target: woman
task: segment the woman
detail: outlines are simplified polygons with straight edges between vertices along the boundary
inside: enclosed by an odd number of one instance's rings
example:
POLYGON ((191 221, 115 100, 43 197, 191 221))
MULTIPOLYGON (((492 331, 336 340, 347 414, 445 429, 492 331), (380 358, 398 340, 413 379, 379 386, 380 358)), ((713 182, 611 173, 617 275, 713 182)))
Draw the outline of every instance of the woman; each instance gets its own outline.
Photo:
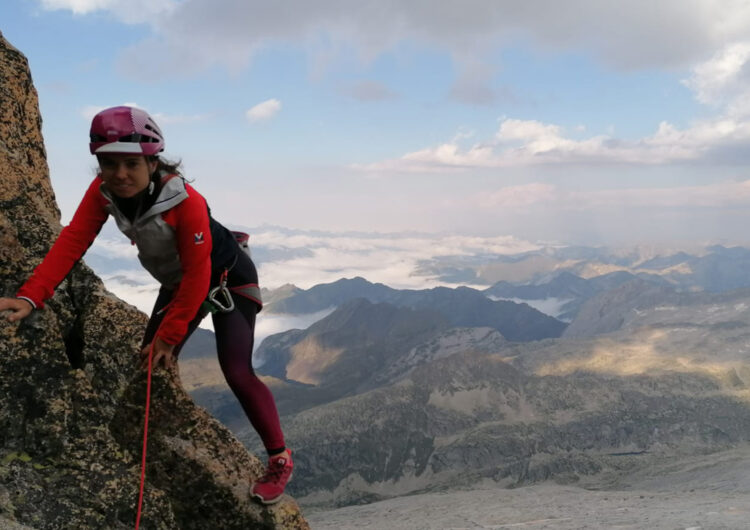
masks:
POLYGON ((255 266, 248 255, 241 250, 233 234, 212 218, 205 199, 184 180, 176 165, 165 161, 158 155, 164 148, 163 134, 146 111, 131 107, 120 106, 103 110, 93 118, 90 134, 90 150, 97 158, 100 170, 85 194, 70 224, 63 229, 48 254, 14 298, 0 298, 0 311, 9 310, 8 320, 17 321, 29 315, 33 309, 41 309, 54 290, 90 246, 109 215, 113 216, 119 228, 138 248, 140 262, 162 285, 145 332, 141 351, 146 365, 151 350, 153 364, 172 368, 184 343, 208 312, 212 312, 219 362, 227 381, 262 440, 270 458, 266 472, 252 487, 252 495, 266 505, 280 499, 293 468, 290 452, 286 448, 274 399, 268 388, 254 373, 251 362, 256 314, 262 306, 255 266))

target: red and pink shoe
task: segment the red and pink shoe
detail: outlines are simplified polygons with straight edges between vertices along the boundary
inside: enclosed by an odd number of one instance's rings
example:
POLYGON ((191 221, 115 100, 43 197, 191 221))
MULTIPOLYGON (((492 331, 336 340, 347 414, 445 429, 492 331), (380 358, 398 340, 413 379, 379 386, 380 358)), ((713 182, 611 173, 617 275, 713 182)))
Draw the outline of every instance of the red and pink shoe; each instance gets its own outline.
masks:
POLYGON ((277 455, 271 456, 264 475, 252 486, 252 496, 263 504, 272 504, 279 501, 292 474, 293 466, 291 455, 291 451, 288 450, 277 455))

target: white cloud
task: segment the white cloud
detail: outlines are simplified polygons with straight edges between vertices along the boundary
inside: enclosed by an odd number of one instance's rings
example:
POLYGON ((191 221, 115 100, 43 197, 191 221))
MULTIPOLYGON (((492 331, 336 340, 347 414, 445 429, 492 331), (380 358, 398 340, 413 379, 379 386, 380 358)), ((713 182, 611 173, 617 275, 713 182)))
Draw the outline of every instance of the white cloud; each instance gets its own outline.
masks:
POLYGON ((744 120, 750 118, 750 40, 745 40, 728 44, 707 61, 699 64, 693 68, 691 77, 682 82, 695 92, 696 99, 705 104, 709 104, 723 109, 723 115, 729 118, 737 120, 744 120))
MULTIPOLYGON (((495 138, 463 148, 459 137, 440 145, 405 154, 399 158, 368 164, 353 164, 353 169, 382 174, 390 173, 428 172, 552 164, 627 164, 650 165, 699 162, 727 149, 746 151, 745 144, 750 141, 750 122, 727 115, 695 122, 682 130, 667 122, 662 122, 651 136, 632 141, 621 140, 605 135, 599 135, 580 140, 573 139, 567 136, 563 127, 533 120, 503 119, 495 138)), ((750 94, 747 101, 750 109, 750 94)))
POLYGON ((98 113, 108 107, 100 106, 90 105, 81 109, 80 114, 86 121, 91 121, 94 117, 98 113))
POLYGON ((246 118, 251 122, 256 122, 268 120, 274 117, 282 108, 282 103, 276 99, 269 99, 254 106, 246 112, 246 118))
POLYGON ((620 209, 625 208, 645 207, 658 209, 667 208, 724 208, 736 206, 750 207, 750 180, 718 182, 701 186, 686 186, 662 188, 635 188, 574 191, 543 183, 532 183, 524 185, 503 187, 489 193, 478 194, 469 200, 470 204, 480 208, 524 211, 533 206, 541 207, 547 211, 620 209))
POLYGON ((724 47, 709 60, 694 66, 692 77, 682 82, 694 91, 698 100, 703 103, 712 104, 726 103, 727 98, 735 97, 737 91, 744 92, 748 91, 746 66, 750 57, 750 42, 737 42, 724 47))
POLYGON ((137 247, 131 244, 127 244, 120 238, 116 239, 99 235, 95 240, 88 252, 101 256, 110 258, 127 259, 137 259, 138 252, 137 247))
POLYGON ((84 15, 98 11, 108 11, 124 22, 129 24, 148 23, 158 16, 165 16, 176 8, 179 4, 178 0, 39 0, 43 9, 54 10, 69 10, 77 15, 84 15))
MULTIPOLYGON (((268 2, 257 0, 39 0, 46 9, 66 9, 81 14, 106 9, 125 22, 149 22, 153 31, 148 43, 151 53, 127 53, 125 60, 132 63, 128 70, 135 73, 149 71, 155 58, 164 58, 162 75, 184 74, 219 64, 235 71, 246 67, 256 50, 272 43, 291 43, 310 51, 312 63, 325 63, 337 55, 355 50, 366 62, 404 41, 414 42, 448 51, 463 69, 471 72, 473 60, 498 43, 524 39, 540 48, 555 52, 586 49, 606 63, 618 68, 685 67, 705 58, 725 43, 750 38, 750 8, 741 0, 634 0, 627 2, 602 2, 598 0, 499 2, 494 0, 444 1, 437 10, 431 1, 343 2, 339 0, 268 2)), ((488 93, 470 91, 464 95, 484 99, 488 93)), ((481 75, 473 78, 481 82, 475 88, 482 88, 481 75)))
MULTIPOLYGON (((285 230, 261 227, 254 229, 244 228, 251 233, 252 248, 257 252, 261 249, 303 250, 312 254, 303 257, 293 257, 257 263, 261 286, 268 288, 276 288, 291 282, 301 288, 309 288, 315 285, 358 276, 396 288, 428 288, 440 285, 456 286, 450 283, 440 281, 427 272, 421 272, 420 264, 440 256, 469 256, 496 254, 505 255, 537 250, 541 246, 510 236, 481 237, 434 234, 361 234, 292 232, 285 230)), ((107 289, 147 314, 151 311, 159 286, 137 262, 135 248, 125 238, 99 237, 89 253, 118 259, 118 270, 106 270, 107 265, 96 271, 102 278, 107 289)), ((281 315, 282 321, 267 320, 260 332, 266 334, 281 331, 280 327, 309 325, 312 321, 305 317, 290 322, 281 315)), ((210 319, 205 319, 200 326, 211 329, 210 319)), ((115 228, 104 228, 109 233, 114 233, 115 228)), ((97 266, 99 262, 92 259, 91 264, 97 266)), ((326 316, 320 313, 315 319, 326 316)))
POLYGON ((86 14, 94 11, 112 8, 116 0, 41 0, 42 7, 49 10, 69 10, 76 14, 86 14))
POLYGON ((257 246, 302 249, 310 251, 311 255, 259 264, 259 273, 265 286, 274 287, 289 283, 308 288, 318 283, 331 282, 344 277, 362 276, 373 282, 379 282, 397 288, 426 288, 444 284, 427 275, 418 273, 420 263, 438 256, 468 256, 476 254, 509 254, 537 249, 537 245, 509 236, 483 237, 449 236, 433 234, 408 235, 400 234, 383 234, 361 235, 331 234, 315 235, 303 234, 291 235, 271 230, 260 232, 253 230, 252 242, 257 246))
POLYGON ((447 168, 453 167, 458 168, 492 167, 495 163, 492 145, 482 144, 477 144, 462 152, 460 146, 456 143, 445 143, 433 149, 425 149, 404 155, 403 159, 406 168, 410 168, 418 171, 439 169, 440 167, 447 168))
POLYGON ((119 271, 116 273, 102 276, 102 280, 108 290, 123 300, 136 307, 141 311, 150 315, 159 290, 159 286, 157 282, 140 271, 134 271, 119 271))
MULTIPOLYGON (((500 145, 513 145, 515 141, 520 141, 522 146, 519 151, 523 150, 533 156, 553 152, 560 152, 580 150, 586 143, 567 139, 562 136, 563 130, 560 126, 542 123, 538 121, 532 120, 504 119, 501 124, 500 128, 496 135, 496 139, 500 145)), ((589 139, 589 143, 599 144, 602 137, 589 139)))

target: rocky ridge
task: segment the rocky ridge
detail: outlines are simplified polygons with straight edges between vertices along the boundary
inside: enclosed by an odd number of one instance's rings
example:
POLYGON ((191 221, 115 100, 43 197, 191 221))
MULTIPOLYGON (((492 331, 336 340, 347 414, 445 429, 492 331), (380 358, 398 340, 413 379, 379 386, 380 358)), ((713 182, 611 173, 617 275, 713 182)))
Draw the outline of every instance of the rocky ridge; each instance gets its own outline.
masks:
POLYGON ((276 295, 274 302, 265 307, 264 311, 293 314, 313 313, 333 307, 339 307, 353 299, 362 298, 374 303, 386 303, 398 307, 439 312, 455 327, 494 327, 509 341, 528 341, 561 336, 566 324, 527 305, 502 300, 498 301, 491 300, 480 291, 466 287, 451 288, 441 287, 419 290, 397 290, 381 284, 373 284, 360 277, 351 279, 342 279, 332 283, 316 285, 308 290, 285 289, 285 294, 276 295))
MULTIPOLYGON (((139 480, 146 378, 134 359, 146 316, 105 291, 99 279, 84 264, 78 264, 45 307, 17 325, 0 319, 0 519, 5 527, 45 529, 74 528, 133 528, 139 480)), ((190 400, 175 374, 157 370, 154 376, 143 528, 162 529, 309 528, 291 497, 270 510, 253 503, 248 498, 249 483, 262 472, 262 465, 228 431, 190 400)), ((60 228, 59 214, 49 180, 36 93, 25 57, 0 36, 0 172, 0 285, 2 295, 12 295, 43 257, 60 228)))

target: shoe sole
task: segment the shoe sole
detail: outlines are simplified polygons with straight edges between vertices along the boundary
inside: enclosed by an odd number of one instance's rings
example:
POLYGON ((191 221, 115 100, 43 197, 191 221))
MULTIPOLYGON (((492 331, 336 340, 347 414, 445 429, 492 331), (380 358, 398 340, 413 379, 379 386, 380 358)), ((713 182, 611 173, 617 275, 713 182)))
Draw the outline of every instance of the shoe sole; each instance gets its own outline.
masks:
MULTIPOLYGON (((272 505, 278 503, 281 499, 284 494, 283 492, 278 496, 271 499, 265 499, 260 495, 251 493, 251 498, 256 500, 260 503, 264 505, 272 505)), ((290 474, 289 478, 287 480, 287 484, 291 479, 293 474, 290 474)))
POLYGON ((261 496, 256 494, 252 494, 252 499, 253 499, 260 503, 264 505, 272 505, 278 503, 283 495, 283 494, 278 496, 278 497, 271 499, 265 499, 261 496))

